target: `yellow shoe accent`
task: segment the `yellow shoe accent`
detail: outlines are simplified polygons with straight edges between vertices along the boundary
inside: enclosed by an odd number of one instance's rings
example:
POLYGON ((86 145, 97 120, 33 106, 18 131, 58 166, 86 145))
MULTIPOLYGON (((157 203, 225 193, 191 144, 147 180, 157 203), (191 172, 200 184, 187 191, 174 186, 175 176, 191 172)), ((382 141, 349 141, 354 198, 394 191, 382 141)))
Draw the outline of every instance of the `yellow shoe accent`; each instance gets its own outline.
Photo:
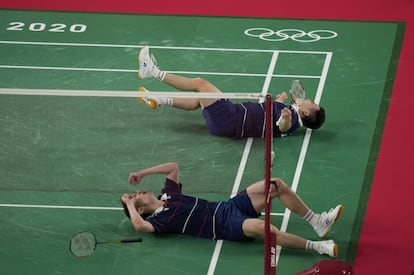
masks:
POLYGON ((338 256, 338 247, 336 243, 334 244, 333 253, 335 258, 339 257, 338 256))
MULTIPOLYGON (((139 102, 143 104, 145 104, 151 109, 156 109, 158 105, 156 101, 152 98, 140 97, 138 97, 139 102)), ((142 92, 145 93, 149 91, 144 88, 144 87, 141 87, 137 90, 140 92, 142 92)))

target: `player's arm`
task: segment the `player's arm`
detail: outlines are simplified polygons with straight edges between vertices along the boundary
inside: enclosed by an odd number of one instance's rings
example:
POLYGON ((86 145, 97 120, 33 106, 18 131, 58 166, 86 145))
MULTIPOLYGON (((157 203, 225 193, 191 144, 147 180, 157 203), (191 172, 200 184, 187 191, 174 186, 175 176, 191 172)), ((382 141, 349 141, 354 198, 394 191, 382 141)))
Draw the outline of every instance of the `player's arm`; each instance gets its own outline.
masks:
POLYGON ((135 185, 140 183, 142 179, 146 176, 156 174, 165 174, 168 179, 172 180, 177 183, 179 183, 179 168, 177 163, 173 162, 169 162, 167 163, 161 164, 136 172, 131 173, 129 176, 129 181, 130 183, 135 185))
POLYGON ((134 204, 134 199, 128 194, 124 194, 121 200, 126 206, 128 210, 130 219, 132 224, 137 231, 142 232, 151 233, 155 231, 154 226, 153 228, 152 224, 147 221, 144 220, 138 212, 134 204))
POLYGON ((285 107, 286 108, 282 109, 280 118, 279 119, 276 123, 276 124, 279 128, 280 132, 282 132, 282 133, 287 131, 291 128, 292 124, 292 116, 291 111, 289 108, 285 107))
POLYGON ((284 102, 288 97, 286 93, 287 92, 283 92, 281 93, 277 95, 276 94, 276 99, 275 101, 280 103, 284 103, 284 102))

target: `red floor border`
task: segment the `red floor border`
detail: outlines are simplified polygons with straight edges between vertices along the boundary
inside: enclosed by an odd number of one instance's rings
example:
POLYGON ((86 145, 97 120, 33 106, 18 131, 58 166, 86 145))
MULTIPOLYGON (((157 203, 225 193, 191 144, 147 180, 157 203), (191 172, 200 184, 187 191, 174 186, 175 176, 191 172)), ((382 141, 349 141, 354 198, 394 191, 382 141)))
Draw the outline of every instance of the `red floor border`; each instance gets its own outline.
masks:
POLYGON ((411 169, 413 162, 411 155, 414 150, 414 131, 408 121, 411 115, 411 104, 414 100, 414 94, 411 90, 411 69, 414 65, 414 15, 414 2, 410 0, 351 0, 333 3, 328 0, 319 0, 311 1, 301 0, 280 2, 271 0, 243 1, 229 0, 225 1, 213 0, 202 1, 179 0, 141 1, 132 0, 99 2, 88 0, 56 1, 50 0, 35 1, 22 0, 0 4, 0 8, 23 9, 131 13, 160 14, 175 14, 264 17, 311 19, 359 20, 406 21, 406 31, 384 130, 365 218, 355 262, 355 270, 357 274, 411 274, 414 268, 412 254, 408 253, 414 245, 414 228, 410 213, 413 208, 410 201, 414 188, 411 184, 411 169))

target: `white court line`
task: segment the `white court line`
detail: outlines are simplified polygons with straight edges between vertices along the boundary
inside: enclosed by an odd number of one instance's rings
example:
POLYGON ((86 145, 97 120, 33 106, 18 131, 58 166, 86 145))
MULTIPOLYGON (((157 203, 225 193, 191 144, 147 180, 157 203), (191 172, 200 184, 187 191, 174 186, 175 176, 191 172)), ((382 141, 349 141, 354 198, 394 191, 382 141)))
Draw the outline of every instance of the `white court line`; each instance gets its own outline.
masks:
MULTIPOLYGON (((302 145, 299 157, 294 176, 291 188, 295 193, 297 190, 302 171, 304 162, 312 133, 312 129, 307 129, 302 145)), ((332 53, 327 54, 322 71, 322 76, 318 86, 314 101, 315 103, 319 104, 322 96, 323 90, 327 76, 332 57, 332 53)), ((285 209, 285 213, 280 230, 286 233, 291 212, 289 209, 285 209)), ((277 250, 276 261, 276 265, 277 265, 281 251, 281 247, 278 246, 277 250)))
MULTIPOLYGON (((136 98, 139 94, 138 92, 124 91, 114 91, 92 90, 74 90, 52 89, 24 89, 4 88, 0 88, 0 94, 17 95, 28 95, 32 96, 36 95, 47 96, 69 96, 80 97, 84 96, 89 97, 131 97, 136 98)), ((197 92, 174 92, 173 96, 177 98, 217 98, 217 93, 203 93, 201 94, 197 92)), ((233 93, 227 92, 223 97, 231 99, 254 99, 265 98, 261 93, 233 93)), ((172 92, 158 91, 149 91, 144 95, 147 97, 152 97, 157 98, 164 97, 168 97, 172 95, 172 92)))
MULTIPOLYGON (((81 43, 59 42, 46 42, 38 41, 40 42, 26 41, 12 41, 0 40, 0 44, 24 45, 45 46, 62 46, 85 47, 97 47, 120 48, 134 48, 138 49, 143 47, 143 45, 110 44, 88 43, 81 43)), ((154 49, 170 49, 177 50, 210 51, 222 51, 245 52, 264 52, 273 53, 275 50, 253 49, 219 48, 195 47, 187 47, 165 46, 154 46, 148 45, 154 49)), ((278 52, 285 53, 323 54, 327 54, 327 52, 313 51, 306 51, 284 50, 278 50, 278 52)))
MULTIPOLYGON (((283 213, 275 212, 270 212, 270 214, 269 212, 270 216, 284 216, 285 215, 284 211, 283 213)), ((261 212, 261 215, 264 216, 265 214, 265 212, 261 212)))
MULTIPOLYGON (((231 194, 231 197, 234 197, 237 193, 239 189, 241 181, 247 162, 249 153, 254 139, 252 138, 248 138, 245 147, 236 177, 231 194)), ((279 52, 277 51, 273 51, 272 59, 271 59, 268 70, 266 79, 262 88, 262 95, 265 96, 268 92, 277 60, 279 52)), ((210 263, 207 275, 213 275, 216 267, 223 243, 223 240, 218 240, 215 247, 210 263)), ((264 98, 260 98, 259 102, 264 102, 264 98)))
MULTIPOLYGON (((83 206, 55 205, 42 205, 22 204, 0 204, 0 207, 19 208, 35 208, 56 209, 67 209, 88 210, 106 210, 110 211, 114 210, 117 211, 121 211, 124 209, 121 207, 110 207, 90 206, 83 206)), ((283 216, 284 214, 285 213, 275 212, 274 213, 270 213, 270 215, 277 216, 283 216)), ((262 215, 264 214, 263 212, 262 215)))
POLYGON ((0 204, 0 207, 5 207, 24 208, 38 208, 57 209, 72 209, 91 210, 123 210, 123 208, 119 207, 107 207, 87 206, 75 206, 55 205, 38 205, 18 204, 0 204))
MULTIPOLYGON (((136 73, 139 71, 136 69, 122 69, 100 68, 92 68, 70 67, 44 66, 38 66, 16 65, 6 65, 4 64, 0 66, 1 69, 15 69, 38 70, 53 70, 60 71, 58 70, 67 71, 80 71, 103 72, 111 72, 132 73, 136 73)), ((165 71, 168 73, 183 75, 205 75, 228 76, 253 77, 264 77, 268 74, 253 73, 249 73, 219 72, 206 72, 184 71, 165 71)), ((273 77, 298 78, 305 78, 314 79, 319 78, 322 76, 300 75, 292 75, 272 74, 273 77)))

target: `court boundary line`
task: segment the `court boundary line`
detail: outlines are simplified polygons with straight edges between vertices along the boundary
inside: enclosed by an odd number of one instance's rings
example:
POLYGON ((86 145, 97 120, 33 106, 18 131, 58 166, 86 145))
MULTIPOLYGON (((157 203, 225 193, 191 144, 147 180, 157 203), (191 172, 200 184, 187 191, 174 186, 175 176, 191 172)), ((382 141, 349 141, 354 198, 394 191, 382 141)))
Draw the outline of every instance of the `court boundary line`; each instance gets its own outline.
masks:
MULTIPOLYGON (((30 45, 43 46, 63 46, 86 47, 98 47, 121 48, 134 48, 138 49, 143 47, 146 45, 139 45, 117 44, 110 44, 88 43, 62 42, 58 42, 26 41, 14 41, 0 40, 0 44, 30 45)), ((273 53, 276 50, 256 49, 227 48, 219 48, 197 47, 171 46, 150 46, 150 48, 157 49, 169 49, 178 50, 213 51, 222 51, 245 52, 273 53)), ((290 53, 309 54, 307 53, 316 54, 326 54, 330 52, 316 51, 308 51, 286 50, 278 50, 279 52, 286 53, 290 53)))

